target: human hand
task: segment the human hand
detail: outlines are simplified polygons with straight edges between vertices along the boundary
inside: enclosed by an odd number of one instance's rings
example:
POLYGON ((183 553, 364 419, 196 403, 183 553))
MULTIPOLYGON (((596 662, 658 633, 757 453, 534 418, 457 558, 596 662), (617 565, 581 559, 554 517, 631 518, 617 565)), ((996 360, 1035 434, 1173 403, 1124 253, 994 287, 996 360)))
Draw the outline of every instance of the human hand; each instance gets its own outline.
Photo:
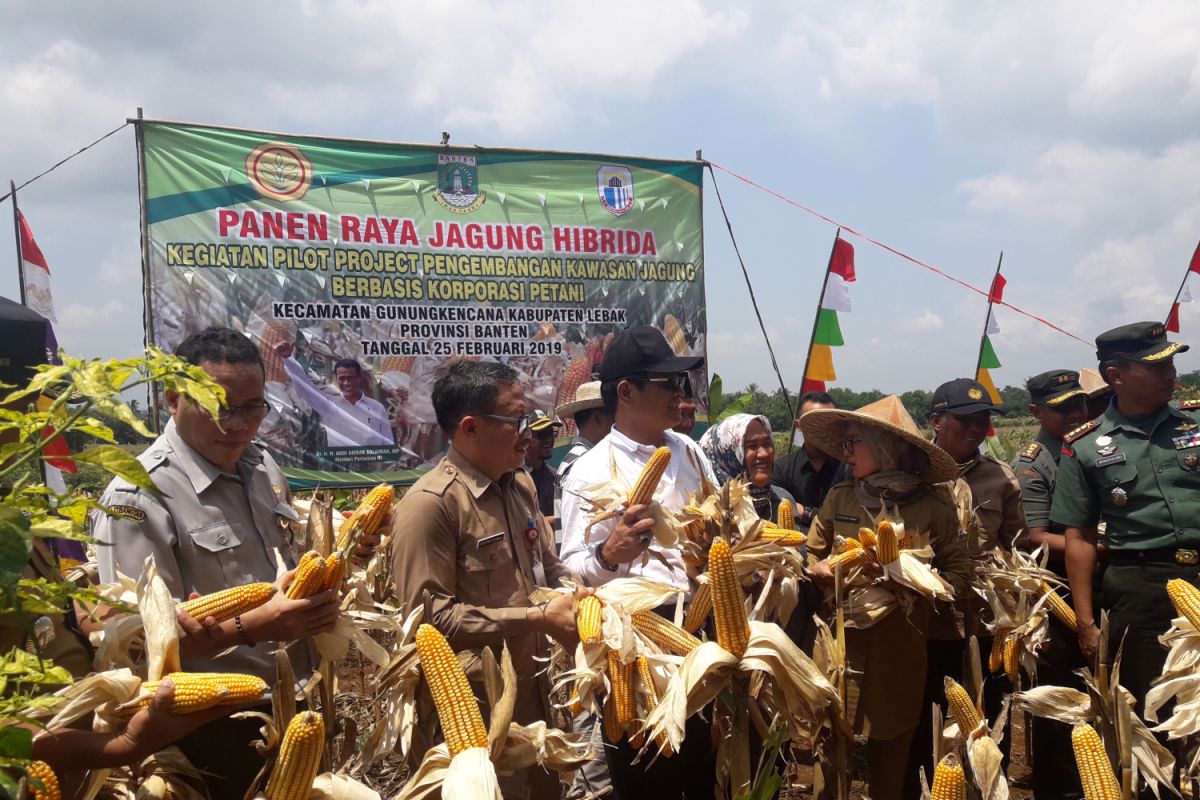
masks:
POLYGON ((116 753, 123 763, 137 763, 206 724, 229 714, 235 709, 228 706, 218 706, 192 713, 178 714, 170 710, 175 690, 174 684, 168 679, 163 679, 148 706, 131 717, 124 730, 118 734, 113 743, 116 753))
POLYGON ((286 590, 294 578, 296 570, 291 570, 276 581, 277 592, 266 603, 241 615, 242 625, 247 636, 256 643, 265 641, 288 642, 311 636, 333 626, 337 619, 339 612, 337 591, 330 589, 307 598, 293 599, 287 597, 286 590))
POLYGON ((601 545, 604 557, 608 561, 613 564, 629 563, 640 557, 648 547, 652 537, 653 519, 641 517, 647 509, 646 504, 638 504, 626 508, 611 535, 601 545))
POLYGON ((389 508, 373 533, 369 534, 361 532, 358 536, 352 558, 355 563, 362 564, 368 561, 374 554, 382 539, 383 532, 391 529, 391 508, 389 508))
POLYGON ((594 594, 594 589, 581 587, 572 593, 564 592, 558 593, 550 600, 540 605, 528 609, 527 618, 536 631, 550 636, 571 650, 578 642, 578 632, 576 619, 575 606, 578 600, 594 594))
POLYGON ((1077 632, 1080 649, 1089 660, 1094 660, 1097 656, 1100 634, 1100 629, 1093 623, 1085 624, 1079 620, 1077 632))
POLYGON ((811 580, 819 584, 826 585, 832 585, 834 581, 834 573, 829 565, 828 560, 823 560, 813 564, 806 569, 811 580))

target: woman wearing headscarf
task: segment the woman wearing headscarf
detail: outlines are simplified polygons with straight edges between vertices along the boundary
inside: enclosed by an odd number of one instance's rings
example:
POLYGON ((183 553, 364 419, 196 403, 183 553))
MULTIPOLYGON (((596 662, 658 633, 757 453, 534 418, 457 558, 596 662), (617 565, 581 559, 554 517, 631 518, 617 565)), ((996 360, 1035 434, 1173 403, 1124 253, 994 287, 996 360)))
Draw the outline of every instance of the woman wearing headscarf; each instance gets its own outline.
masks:
POLYGON ((770 424, 765 416, 742 413, 729 416, 707 430, 700 439, 700 446, 712 465, 718 482, 723 484, 733 478, 748 480, 750 496, 759 518, 774 521, 778 519, 778 508, 783 502, 792 503, 793 514, 797 513, 795 501, 787 491, 771 484, 775 453, 770 424))
MULTIPOLYGON (((810 576, 826 588, 827 606, 832 608, 834 574, 828 562, 836 538, 858 539, 860 527, 875 528, 874 521, 887 511, 902 518, 906 533, 928 536, 933 553, 932 566, 957 595, 968 591, 970 560, 952 495, 941 483, 956 475, 955 461, 923 436, 897 397, 891 396, 853 412, 837 410, 814 410, 799 420, 806 441, 848 464, 853 478, 832 488, 809 532, 810 576)), ((891 580, 884 580, 878 563, 866 562, 860 575, 843 588, 843 606, 846 628, 846 713, 856 733, 867 737, 870 792, 875 800, 901 799, 910 745, 919 719, 927 665, 925 642, 933 606, 927 598, 891 580)), ((833 777, 817 766, 816 797, 834 797, 833 777)))

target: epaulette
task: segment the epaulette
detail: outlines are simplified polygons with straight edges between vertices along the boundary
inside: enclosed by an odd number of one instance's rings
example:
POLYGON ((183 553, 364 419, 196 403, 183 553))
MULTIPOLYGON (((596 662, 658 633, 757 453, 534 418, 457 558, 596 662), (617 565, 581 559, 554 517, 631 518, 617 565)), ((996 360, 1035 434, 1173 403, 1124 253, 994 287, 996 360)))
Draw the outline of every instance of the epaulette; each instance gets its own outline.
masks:
POLYGON ((1039 454, 1042 448, 1041 444, 1037 442, 1032 442, 1020 453, 1019 457, 1021 460, 1031 462, 1035 460, 1039 454))
POLYGON ((458 471, 456 467, 447 463, 442 463, 432 469, 420 478, 413 488, 417 490, 431 493, 442 497, 457 477, 458 471))
POLYGON ((1096 420, 1092 420, 1074 429, 1066 434, 1063 441, 1066 444, 1072 443, 1100 426, 1096 420))
POLYGON ((1178 406, 1180 410, 1200 410, 1200 399, 1193 400, 1181 401, 1178 406))

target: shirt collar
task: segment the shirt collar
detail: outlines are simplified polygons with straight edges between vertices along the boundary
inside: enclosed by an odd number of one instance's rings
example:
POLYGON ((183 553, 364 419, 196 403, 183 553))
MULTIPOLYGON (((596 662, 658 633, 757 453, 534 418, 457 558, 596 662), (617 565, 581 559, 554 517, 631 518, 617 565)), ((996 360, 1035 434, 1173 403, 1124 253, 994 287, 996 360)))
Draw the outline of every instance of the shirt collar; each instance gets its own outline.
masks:
MULTIPOLYGON (((456 467, 460 479, 477 500, 495 483, 470 462, 460 451, 450 445, 447 453, 446 460, 456 467)), ((511 479, 511 472, 501 477, 500 481, 502 484, 511 479)))
POLYGON ((1113 429, 1119 428, 1127 431, 1136 432, 1146 437, 1161 424, 1167 417, 1180 414, 1179 412, 1168 404, 1164 405, 1154 416, 1152 422, 1148 428, 1141 427, 1120 411, 1115 397, 1101 417, 1111 425, 1113 429))
POLYGON ((1044 429, 1039 428, 1036 440, 1045 449, 1051 454, 1055 461, 1059 460, 1063 444, 1063 441, 1046 433, 1044 429))
MULTIPOLYGON (((197 494, 204 492, 220 477, 228 474, 202 456, 181 437, 172 418, 164 428, 164 435, 197 494)), ((238 463, 238 474, 229 477, 239 477, 243 467, 252 469, 262 462, 262 452, 252 443, 247 448, 238 463)))
MULTIPOLYGON (((607 438, 611 440, 611 445, 631 454, 651 454, 655 452, 658 446, 643 444, 635 441, 618 430, 614 425, 607 438)), ((668 432, 664 432, 664 444, 669 446, 668 436, 668 432)))

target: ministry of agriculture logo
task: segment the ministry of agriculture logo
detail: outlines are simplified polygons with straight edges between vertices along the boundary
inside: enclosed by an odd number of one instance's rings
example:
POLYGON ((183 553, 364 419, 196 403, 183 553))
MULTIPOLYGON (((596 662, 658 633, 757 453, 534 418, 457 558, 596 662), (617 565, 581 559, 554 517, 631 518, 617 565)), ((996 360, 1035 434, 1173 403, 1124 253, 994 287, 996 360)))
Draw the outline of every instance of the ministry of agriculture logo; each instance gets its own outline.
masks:
POLYGON ((468 155, 438 154, 437 188, 434 192, 435 200, 450 212, 464 214, 472 212, 481 206, 486 199, 485 194, 478 186, 478 171, 475 156, 468 155))
POLYGON ((624 215, 632 209, 634 200, 634 188, 631 170, 627 167, 604 165, 597 170, 597 185, 600 201, 603 207, 611 213, 618 217, 624 215))
POLYGON ((245 168, 247 178, 258 194, 266 199, 284 202, 304 198, 311 184, 312 178, 312 165, 297 146, 280 142, 268 142, 257 147, 246 157, 245 168))

